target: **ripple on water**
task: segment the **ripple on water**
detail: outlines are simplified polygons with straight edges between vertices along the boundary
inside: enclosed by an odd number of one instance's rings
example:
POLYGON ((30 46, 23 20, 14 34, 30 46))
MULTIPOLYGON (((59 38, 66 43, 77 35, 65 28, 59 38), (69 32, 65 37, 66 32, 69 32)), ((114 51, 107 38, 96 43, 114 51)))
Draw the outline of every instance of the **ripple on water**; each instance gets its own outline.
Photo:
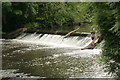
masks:
POLYGON ((3 57, 4 61, 4 66, 7 66, 7 67, 8 69, 14 67, 12 68, 17 68, 21 70, 22 72, 27 73, 31 73, 32 77, 34 75, 50 77, 86 77, 90 78, 95 77, 104 77, 104 71, 102 71, 103 69, 99 66, 101 66, 97 60, 98 60, 96 56, 100 56, 99 55, 100 50, 96 49, 92 50, 81 50, 78 48, 62 47, 48 46, 44 45, 40 45, 24 43, 24 45, 21 41, 21 43, 12 41, 13 42, 5 43, 3 50, 4 49, 3 57), (8 64, 12 66, 8 66, 7 65, 8 61, 10 63, 8 64))

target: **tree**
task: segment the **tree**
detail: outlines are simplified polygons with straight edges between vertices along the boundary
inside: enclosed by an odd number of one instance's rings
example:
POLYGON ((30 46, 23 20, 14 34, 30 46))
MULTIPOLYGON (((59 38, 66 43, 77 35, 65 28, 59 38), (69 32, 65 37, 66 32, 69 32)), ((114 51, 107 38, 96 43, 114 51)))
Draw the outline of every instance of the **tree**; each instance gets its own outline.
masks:
POLYGON ((102 35, 105 42, 104 41, 104 45, 102 49, 102 57, 101 55, 102 60, 105 64, 106 65, 105 68, 110 72, 108 73, 112 73, 118 77, 120 77, 120 53, 119 55, 120 51, 120 47, 119 49, 120 41, 119 43, 120 37, 120 33, 119 35, 120 31, 120 12, 119 8, 120 10, 120 5, 119 5, 120 3, 114 3, 108 2, 106 3, 95 3, 94 5, 96 8, 96 23, 97 23, 99 28, 100 28, 101 35, 102 35))
POLYGON ((87 6, 91 5, 89 4, 91 3, 78 3, 70 2, 72 3, 66 2, 43 2, 24 2, 3 2, 2 7, 3 17, 2 15, 3 23, 3 31, 6 32, 10 32, 16 29, 23 27, 38 27, 43 30, 44 29, 55 30, 64 28, 71 29, 73 30, 74 26, 73 28, 74 24, 76 24, 81 23, 85 21, 87 22, 91 22, 92 16, 93 15, 89 13, 91 12, 87 10, 91 8, 87 6))
POLYGON ((3 2, 2 5, 2 11, 3 9, 2 13, 3 17, 2 15, 3 23, 3 30, 4 32, 8 32, 12 31, 16 29, 24 26, 24 24, 32 22, 35 20, 35 16, 37 12, 36 10, 37 6, 37 4, 35 3, 28 3, 30 2, 25 3, 19 2, 20 3, 16 2, 3 2))

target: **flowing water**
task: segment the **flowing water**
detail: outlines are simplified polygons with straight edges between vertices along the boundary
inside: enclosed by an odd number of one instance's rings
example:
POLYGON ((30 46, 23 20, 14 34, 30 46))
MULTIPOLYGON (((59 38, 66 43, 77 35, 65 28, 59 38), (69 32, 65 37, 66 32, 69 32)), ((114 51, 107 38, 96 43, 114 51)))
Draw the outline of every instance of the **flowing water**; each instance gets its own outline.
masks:
POLYGON ((98 49, 92 49, 80 50, 80 48, 82 48, 89 44, 92 41, 89 35, 85 37, 75 36, 66 38, 62 38, 64 37, 60 35, 42 34, 37 34, 35 33, 33 34, 24 33, 15 39, 0 40, 2 41, 2 69, 1 74, 2 72, 2 77, 29 77, 56 78, 72 78, 70 77, 79 78, 98 78, 109 77, 111 76, 107 75, 102 68, 103 65, 99 62, 100 52, 102 50, 98 49))

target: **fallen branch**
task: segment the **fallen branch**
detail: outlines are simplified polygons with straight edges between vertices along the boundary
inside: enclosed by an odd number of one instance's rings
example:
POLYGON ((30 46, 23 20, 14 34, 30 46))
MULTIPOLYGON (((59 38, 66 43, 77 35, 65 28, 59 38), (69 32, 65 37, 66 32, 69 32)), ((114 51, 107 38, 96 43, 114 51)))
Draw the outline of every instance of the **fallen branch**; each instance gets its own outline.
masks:
POLYGON ((74 30, 69 32, 69 33, 64 36, 64 38, 68 37, 69 35, 77 31, 78 30, 80 29, 78 28, 74 30))

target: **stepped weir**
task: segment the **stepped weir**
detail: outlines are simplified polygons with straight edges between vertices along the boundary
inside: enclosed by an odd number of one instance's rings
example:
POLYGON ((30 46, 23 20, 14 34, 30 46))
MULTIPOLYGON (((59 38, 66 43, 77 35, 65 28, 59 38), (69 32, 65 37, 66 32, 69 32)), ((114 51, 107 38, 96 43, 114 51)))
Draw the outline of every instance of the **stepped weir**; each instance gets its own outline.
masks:
POLYGON ((63 38, 65 37, 61 35, 49 34, 40 34, 32 33, 34 34, 28 33, 24 33, 22 34, 15 39, 17 40, 26 41, 27 42, 31 42, 39 44, 41 43, 42 44, 53 45, 54 47, 54 45, 58 46, 69 47, 78 47, 82 48, 86 46, 92 42, 90 35, 89 33, 86 37, 82 36, 72 36, 65 38, 63 38))
POLYGON ((92 42, 92 40, 89 34, 82 36, 77 36, 79 35, 73 36, 69 36, 65 38, 63 35, 39 33, 23 33, 14 39, 3 39, 2 42, 3 50, 2 54, 3 58, 3 71, 1 71, 1 72, 5 78, 8 77, 15 77, 19 75, 20 76, 27 77, 32 76, 39 78, 100 78, 111 77, 111 76, 104 72, 102 66, 103 66, 99 61, 100 54, 101 50, 100 48, 88 49, 81 50, 81 48, 83 48, 88 45, 92 42), (14 72, 15 70, 15 74, 14 72))

